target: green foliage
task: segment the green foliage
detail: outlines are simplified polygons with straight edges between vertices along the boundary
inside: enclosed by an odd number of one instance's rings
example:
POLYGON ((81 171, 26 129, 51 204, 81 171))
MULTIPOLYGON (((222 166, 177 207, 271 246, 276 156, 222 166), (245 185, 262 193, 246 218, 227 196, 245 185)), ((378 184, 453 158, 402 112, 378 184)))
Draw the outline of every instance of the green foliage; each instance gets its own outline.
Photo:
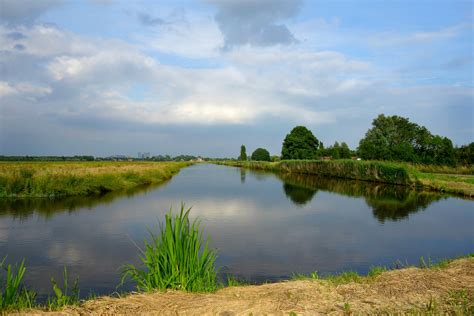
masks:
POLYGON ((75 305, 79 303, 79 298, 78 279, 76 278, 72 287, 70 296, 68 293, 69 289, 67 270, 64 266, 63 277, 63 289, 60 288, 54 278, 51 278, 51 282, 55 296, 55 297, 48 299, 48 308, 51 310, 55 310, 67 305, 75 305))
POLYGON ((364 159, 406 161, 418 163, 439 164, 447 164, 451 165, 455 163, 455 155, 452 143, 448 138, 436 135, 432 135, 425 127, 412 123, 406 118, 395 116, 387 116, 380 114, 372 123, 373 127, 368 130, 364 138, 360 141, 358 151, 360 156, 364 159))
POLYGON ((150 231, 150 241, 145 240, 145 249, 140 257, 145 269, 140 269, 130 264, 124 267, 122 277, 122 285, 128 277, 137 283, 137 290, 146 291, 172 289, 194 292, 210 292, 216 289, 216 279, 215 262, 217 255, 215 250, 209 250, 207 241, 203 246, 202 239, 202 233, 199 227, 200 222, 196 219, 190 224, 189 215, 191 209, 185 210, 183 203, 179 214, 173 216, 171 210, 165 217, 165 224, 160 224, 160 234, 156 235, 150 231))
POLYGON ((36 295, 34 292, 30 291, 23 286, 22 282, 26 269, 23 260, 20 265, 14 267, 10 264, 5 266, 6 257, 0 263, 0 268, 4 271, 0 277, 0 310, 30 308, 34 305, 36 295))
POLYGON ((287 160, 296 159, 315 159, 318 155, 318 150, 322 147, 322 143, 314 136, 310 130, 303 126, 297 126, 288 134, 287 134, 284 140, 281 153, 281 159, 287 160))
POLYGON ((239 160, 244 161, 248 160, 247 159, 246 149, 245 145, 241 145, 240 156, 239 155, 239 160))
POLYGON ((265 149, 263 148, 258 148, 252 153, 251 158, 252 160, 257 161, 271 161, 269 152, 265 149))
POLYGON ((473 165, 474 163, 474 142, 469 143, 471 144, 461 146, 461 147, 455 149, 456 158, 459 164, 466 165, 473 165))

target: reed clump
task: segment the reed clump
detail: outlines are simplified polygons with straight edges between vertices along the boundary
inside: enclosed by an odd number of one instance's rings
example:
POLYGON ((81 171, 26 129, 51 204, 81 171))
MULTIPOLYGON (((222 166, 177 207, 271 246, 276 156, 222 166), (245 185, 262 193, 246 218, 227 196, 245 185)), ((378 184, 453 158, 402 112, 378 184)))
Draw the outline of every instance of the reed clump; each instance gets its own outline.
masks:
POLYGON ((28 290, 23 284, 23 280, 26 268, 23 260, 19 265, 12 266, 11 264, 5 265, 6 257, 0 262, 0 269, 3 270, 0 276, 0 310, 32 308, 35 304, 35 300, 36 296, 35 292, 28 290))
POLYGON ((135 281, 138 291, 147 291, 171 289, 193 292, 211 292, 217 290, 215 262, 217 257, 216 251, 209 249, 207 240, 204 244, 202 238, 202 233, 199 220, 190 221, 189 217, 190 209, 185 210, 185 205, 181 205, 180 213, 173 215, 171 210, 165 217, 165 222, 160 225, 160 233, 156 234, 150 231, 150 240, 145 240, 145 247, 140 258, 144 268, 138 268, 131 264, 126 265, 123 270, 122 279, 122 284, 128 279, 135 281))

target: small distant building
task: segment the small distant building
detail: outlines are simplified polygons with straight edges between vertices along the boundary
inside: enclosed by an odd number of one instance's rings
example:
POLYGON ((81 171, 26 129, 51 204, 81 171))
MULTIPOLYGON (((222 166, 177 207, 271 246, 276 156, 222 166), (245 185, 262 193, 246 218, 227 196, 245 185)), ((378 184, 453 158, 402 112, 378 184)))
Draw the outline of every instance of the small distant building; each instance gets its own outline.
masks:
POLYGON ((323 156, 322 159, 323 161, 327 161, 332 160, 332 156, 323 156))

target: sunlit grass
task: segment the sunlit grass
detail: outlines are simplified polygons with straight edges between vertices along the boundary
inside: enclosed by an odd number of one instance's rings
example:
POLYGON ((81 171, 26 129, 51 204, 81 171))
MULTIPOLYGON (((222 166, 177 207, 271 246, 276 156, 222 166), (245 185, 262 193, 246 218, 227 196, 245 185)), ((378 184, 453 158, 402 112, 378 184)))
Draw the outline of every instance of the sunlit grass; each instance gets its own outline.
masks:
POLYGON ((89 195, 131 188, 142 185, 158 183, 170 178, 182 168, 191 164, 188 162, 0 162, 0 197, 55 197, 77 195, 89 195))
POLYGON ((141 291, 146 291, 172 289, 194 292, 211 292, 217 289, 215 262, 217 255, 215 250, 210 250, 207 241, 203 243, 199 220, 189 221, 189 214, 191 209, 187 209, 182 205, 179 214, 173 215, 171 210, 165 217, 165 223, 160 225, 160 233, 156 234, 150 231, 150 240, 145 240, 145 247, 140 258, 144 268, 139 268, 129 264, 124 267, 122 278, 122 284, 129 278, 136 283, 137 289, 141 291))

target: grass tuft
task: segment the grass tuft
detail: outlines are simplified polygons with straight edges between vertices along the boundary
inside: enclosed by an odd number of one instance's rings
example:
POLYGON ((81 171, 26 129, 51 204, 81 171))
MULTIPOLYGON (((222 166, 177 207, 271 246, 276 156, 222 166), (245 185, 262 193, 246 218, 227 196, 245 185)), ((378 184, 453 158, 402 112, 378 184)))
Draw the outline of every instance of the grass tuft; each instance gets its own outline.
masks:
POLYGON ((165 224, 160 224, 160 234, 157 235, 150 231, 150 241, 145 240, 145 249, 140 257, 144 266, 143 270, 131 264, 124 266, 121 285, 129 278, 135 282, 138 290, 145 291, 172 289, 194 292, 211 292, 217 289, 215 263, 217 252, 208 248, 208 240, 203 245, 199 219, 191 223, 189 219, 190 208, 186 210, 183 203, 179 213, 173 216, 172 209, 165 217, 165 224))
POLYGON ((5 264, 6 256, 0 263, 0 267, 4 272, 0 277, 0 310, 32 308, 35 303, 36 294, 34 292, 30 291, 23 286, 22 281, 26 270, 23 259, 20 265, 13 266, 9 263, 6 267, 5 264))
POLYGON ((67 270, 64 266, 63 277, 63 289, 60 288, 54 278, 51 278, 51 282, 55 296, 55 297, 48 299, 48 306, 49 310, 55 310, 59 309, 64 306, 69 305, 77 305, 79 302, 79 296, 78 279, 76 278, 74 282, 71 290, 71 294, 68 294, 69 288, 67 270))

